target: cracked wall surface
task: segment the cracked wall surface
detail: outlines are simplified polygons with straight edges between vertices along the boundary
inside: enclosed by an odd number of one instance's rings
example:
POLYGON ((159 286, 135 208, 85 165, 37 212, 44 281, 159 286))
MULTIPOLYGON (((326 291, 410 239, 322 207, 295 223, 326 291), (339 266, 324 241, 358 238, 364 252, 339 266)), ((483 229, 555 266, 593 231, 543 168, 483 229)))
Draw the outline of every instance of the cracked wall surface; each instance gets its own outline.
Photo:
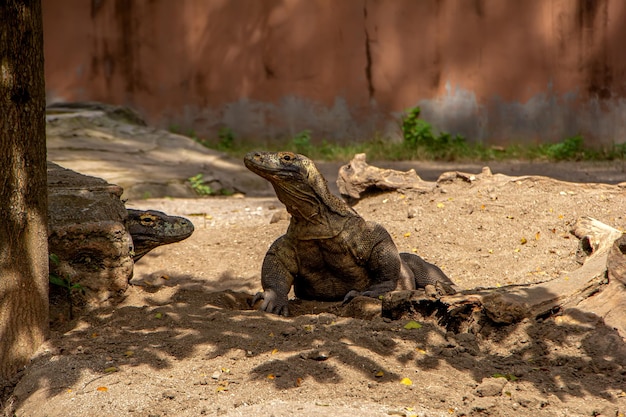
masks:
POLYGON ((626 55, 622 50, 626 39, 626 3, 621 0, 539 0, 513 1, 491 0, 197 0, 134 2, 119 0, 47 0, 43 2, 47 93, 49 102, 93 100, 135 106, 151 123, 215 137, 221 127, 231 127, 238 138, 253 138, 262 141, 289 137, 309 128, 315 138, 339 142, 366 139, 382 134, 393 138, 399 135, 398 121, 401 111, 419 104, 424 118, 440 129, 488 143, 555 141, 579 133, 602 144, 626 142, 626 55))

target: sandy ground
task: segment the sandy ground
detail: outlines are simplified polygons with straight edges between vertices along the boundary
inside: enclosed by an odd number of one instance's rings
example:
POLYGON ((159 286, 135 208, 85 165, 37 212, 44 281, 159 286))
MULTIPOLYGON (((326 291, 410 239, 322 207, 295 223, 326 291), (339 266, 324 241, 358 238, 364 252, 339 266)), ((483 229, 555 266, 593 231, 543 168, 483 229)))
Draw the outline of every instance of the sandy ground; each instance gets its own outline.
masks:
MULTIPOLYGON (((153 208, 190 217, 197 230, 187 241, 158 248, 137 263, 132 285, 121 304, 94 310, 74 322, 54 321, 51 337, 15 389, 16 416, 118 416, 271 415, 538 416, 617 416, 626 413, 626 351, 623 339, 597 317, 576 310, 543 319, 529 319, 517 325, 487 328, 476 334, 451 334, 432 320, 419 317, 420 329, 404 329, 411 316, 394 322, 380 319, 378 299, 354 315, 338 304, 292 301, 292 317, 285 318, 250 310, 245 301, 260 288, 260 266, 267 247, 287 229, 287 220, 270 224, 270 218, 284 207, 274 197, 130 200, 128 207, 153 208)), ((495 186, 459 181, 441 185, 430 194, 388 193, 364 199, 354 207, 362 216, 386 225, 401 251, 412 251, 441 266, 462 289, 544 281, 577 267, 574 257, 578 241, 569 231, 575 219, 588 214, 618 229, 626 229, 626 196, 621 186, 600 184, 576 184, 538 178, 528 178, 495 186)))
MULTIPOLYGON (((473 333, 453 334, 430 318, 407 316, 394 322, 380 317, 380 300, 355 298, 355 306, 291 300, 292 317, 281 317, 252 310, 247 302, 260 288, 260 266, 268 246, 286 230, 288 221, 269 222, 283 206, 263 187, 255 197, 129 199, 128 207, 155 209, 191 218, 197 230, 185 241, 153 250, 135 265, 133 283, 120 304, 96 308, 69 322, 53 308, 51 337, 21 375, 18 385, 2 406, 16 416, 294 416, 600 416, 613 417, 626 415, 626 346, 617 331, 595 315, 575 309, 506 326, 488 326, 473 333), (420 325, 406 327, 412 319, 420 325)), ((542 174, 579 183, 530 178, 492 183, 457 181, 440 185, 430 194, 392 192, 365 198, 354 207, 363 217, 385 225, 401 251, 415 252, 441 267, 462 289, 548 281, 579 267, 574 257, 578 241, 569 231, 579 216, 591 216, 619 229, 626 229, 626 192, 617 183, 626 181, 626 175, 617 163, 590 164, 494 163, 491 170, 515 175, 542 174)), ((85 174, 91 169, 106 178, 109 169, 97 163, 105 156, 116 178, 133 178, 154 184, 149 192, 180 190, 186 177, 199 171, 203 149, 186 146, 185 172, 177 176, 175 186, 162 187, 148 174, 156 172, 159 154, 171 159, 164 182, 180 170, 171 141, 163 148, 164 133, 150 143, 151 166, 139 166, 139 153, 125 165, 115 153, 139 148, 148 132, 106 125, 73 124, 50 140, 49 157, 70 169, 75 162, 85 174), (90 151, 98 139, 107 143, 96 152, 90 151), (77 138, 86 143, 83 147, 71 145, 77 138), (124 147, 114 145, 121 134, 124 147), (70 154, 75 147, 82 157, 70 154)), ((413 166, 424 179, 435 180, 442 171, 458 169, 478 173, 482 164, 405 163, 392 165, 403 170, 413 166)), ((335 189, 332 176, 338 165, 324 164, 321 168, 335 189)), ((225 171, 236 177, 244 169, 238 160, 225 171)), ((137 186, 137 196, 147 196, 148 188, 137 186)), ((246 185, 231 177, 222 184, 246 185)))

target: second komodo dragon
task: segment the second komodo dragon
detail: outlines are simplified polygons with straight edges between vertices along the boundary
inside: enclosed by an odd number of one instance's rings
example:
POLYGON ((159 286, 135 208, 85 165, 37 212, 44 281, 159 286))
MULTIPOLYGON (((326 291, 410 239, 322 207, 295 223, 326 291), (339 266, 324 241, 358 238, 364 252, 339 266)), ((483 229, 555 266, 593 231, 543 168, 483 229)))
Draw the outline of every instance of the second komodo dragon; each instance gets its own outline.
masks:
POLYGON ((162 212, 154 210, 141 210, 127 209, 128 216, 125 223, 126 228, 131 236, 133 241, 134 251, 133 260, 135 263, 150 251, 156 247, 181 241, 189 237, 193 233, 194 229, 192 222, 185 218, 176 216, 170 216, 162 212))
POLYGON ((263 292, 258 293, 253 299, 253 303, 263 299, 260 309, 277 314, 288 315, 288 294, 293 284, 295 296, 302 299, 326 301, 348 300, 357 295, 376 297, 389 291, 403 289, 413 289, 439 283, 448 287, 455 285, 439 268, 410 253, 399 253, 390 235, 382 225, 366 221, 341 199, 329 192, 326 181, 311 160, 302 155, 289 152, 251 152, 243 159, 247 168, 269 181, 274 188, 278 198, 292 215, 287 232, 273 243, 266 254, 261 271, 263 292))

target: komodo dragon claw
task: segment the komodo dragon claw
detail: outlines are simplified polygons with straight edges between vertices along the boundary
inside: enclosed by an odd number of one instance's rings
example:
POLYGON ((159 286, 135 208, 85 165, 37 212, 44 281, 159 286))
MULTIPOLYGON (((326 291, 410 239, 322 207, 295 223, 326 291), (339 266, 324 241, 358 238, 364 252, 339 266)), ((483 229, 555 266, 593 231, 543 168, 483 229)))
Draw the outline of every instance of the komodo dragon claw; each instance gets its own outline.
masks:
POLYGON ((264 300, 259 309, 260 310, 276 314, 278 315, 289 316, 288 301, 286 300, 280 300, 277 294, 273 290, 269 289, 263 292, 258 292, 253 298, 251 302, 253 307, 259 300, 264 300))

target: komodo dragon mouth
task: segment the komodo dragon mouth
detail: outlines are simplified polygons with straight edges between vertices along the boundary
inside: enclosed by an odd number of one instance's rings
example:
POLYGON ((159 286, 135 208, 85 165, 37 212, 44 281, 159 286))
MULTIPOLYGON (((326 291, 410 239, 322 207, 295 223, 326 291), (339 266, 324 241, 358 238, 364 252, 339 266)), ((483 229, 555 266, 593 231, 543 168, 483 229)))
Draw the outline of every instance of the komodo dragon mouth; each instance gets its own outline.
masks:
POLYGON ((251 152, 245 156, 244 163, 248 169, 273 183, 279 180, 285 181, 289 178, 294 181, 299 181, 306 180, 308 173, 307 167, 303 164, 309 161, 300 155, 290 152, 267 153, 263 152, 251 152))

